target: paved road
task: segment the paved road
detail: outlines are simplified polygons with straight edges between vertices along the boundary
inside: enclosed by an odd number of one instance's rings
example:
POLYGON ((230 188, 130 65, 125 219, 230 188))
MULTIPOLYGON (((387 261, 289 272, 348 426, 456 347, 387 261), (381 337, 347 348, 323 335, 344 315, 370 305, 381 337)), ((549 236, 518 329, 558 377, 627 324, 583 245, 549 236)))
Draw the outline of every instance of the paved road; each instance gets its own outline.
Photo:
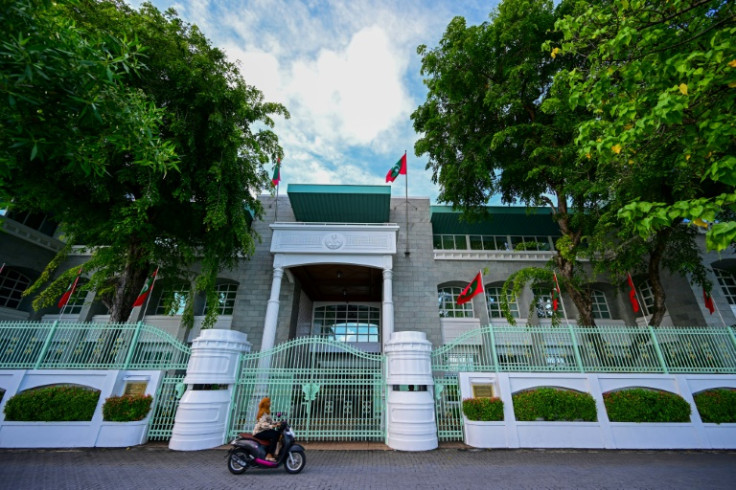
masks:
POLYGON ((142 446, 128 449, 36 450, 0 450, 0 489, 115 489, 240 489, 244 488, 273 489, 474 489, 736 489, 736 452, 658 451, 502 450, 473 450, 441 449, 418 453, 387 451, 341 451, 319 450, 307 451, 307 466, 300 475, 288 475, 283 469, 250 471, 242 475, 231 475, 226 468, 225 451, 221 449, 191 452, 175 452, 167 449, 142 446))

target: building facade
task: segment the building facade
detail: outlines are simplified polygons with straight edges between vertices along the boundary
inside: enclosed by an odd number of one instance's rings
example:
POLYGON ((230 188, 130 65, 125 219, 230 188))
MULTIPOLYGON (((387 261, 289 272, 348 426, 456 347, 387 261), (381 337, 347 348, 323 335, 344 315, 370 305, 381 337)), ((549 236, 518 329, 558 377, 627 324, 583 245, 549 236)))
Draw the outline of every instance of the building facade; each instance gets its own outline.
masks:
MULTIPOLYGON (((458 213, 445 206, 432 206, 428 198, 391 198, 390 186, 289 185, 286 196, 261 196, 265 215, 252 225, 261 238, 252 257, 242 261, 236 269, 222 271, 217 284, 220 302, 209 307, 202 294, 193 294, 191 285, 166 283, 166 277, 158 280, 148 303, 133 310, 129 321, 156 325, 188 343, 198 336, 206 308, 218 308, 217 327, 245 332, 254 350, 266 350, 286 340, 312 335, 326 336, 369 352, 381 352, 394 331, 421 331, 434 346, 446 345, 464 333, 489 324, 506 324, 499 307, 500 287, 510 274, 526 266, 543 266, 553 257, 554 241, 560 234, 548 210, 505 207, 490 208, 490 220, 474 223, 463 222, 458 213), (481 269, 486 293, 461 306, 456 303, 457 296, 481 269), (181 325, 181 313, 188 298, 194 302, 195 324, 191 330, 181 325)), ((0 275, 0 321, 33 320, 49 321, 106 322, 106 310, 92 292, 76 294, 62 312, 56 307, 34 313, 29 298, 21 295, 63 245, 54 226, 42 217, 8 214, 1 219, 0 262, 5 264, 0 275)), ((702 292, 683 277, 665 276, 667 313, 663 325, 686 326, 720 326, 736 324, 736 255, 732 249, 718 254, 704 252, 703 257, 714 286, 712 295, 716 309, 712 315, 705 306, 702 292)), ((602 276, 591 280, 596 321, 600 325, 645 325, 652 297, 644 277, 633 276, 644 312, 633 313, 624 284, 615 284, 602 276)), ((543 291, 530 310, 534 292, 527 290, 509 304, 518 324, 551 322, 551 297, 543 291)), ((577 310, 563 289, 560 323, 576 324, 577 310)), ((82 263, 88 258, 82 253, 72 254, 63 269, 82 263)))

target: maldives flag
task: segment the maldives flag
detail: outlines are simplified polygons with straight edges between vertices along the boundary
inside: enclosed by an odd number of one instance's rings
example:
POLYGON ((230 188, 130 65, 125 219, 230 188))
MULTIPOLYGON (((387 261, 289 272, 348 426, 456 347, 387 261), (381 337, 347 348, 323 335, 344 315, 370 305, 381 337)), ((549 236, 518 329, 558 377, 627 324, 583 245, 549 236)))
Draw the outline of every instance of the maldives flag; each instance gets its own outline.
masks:
POLYGON ((280 167, 281 161, 282 160, 278 159, 277 164, 274 169, 272 178, 272 182, 273 186, 278 186, 281 179, 280 176, 280 167))
POLYGON ((394 182, 398 175, 407 175, 407 157, 405 153, 395 165, 390 169, 386 175, 386 182, 394 182))
POLYGON ((80 276, 82 272, 82 268, 80 267, 75 278, 69 285, 67 289, 60 299, 58 303, 58 308, 63 308, 68 302, 71 296, 74 292, 78 283, 80 276))
POLYGON ((138 296, 133 305, 133 307, 137 307, 143 305, 146 299, 149 295, 153 289, 153 286, 157 275, 158 267, 153 273, 146 281, 143 286, 138 296))
POLYGON ((552 293, 552 301, 553 311, 557 312, 559 305, 559 299, 561 295, 561 293, 560 289, 556 275, 557 274, 553 272, 553 276, 555 285, 555 287, 552 293))
POLYGON ((636 292, 634 284, 630 274, 627 273, 627 281, 630 288, 629 297, 633 310, 635 313, 639 312, 640 307, 636 297, 636 292))
POLYGON ((712 316, 713 312, 714 314, 715 308, 714 302, 711 295, 704 289, 703 290, 703 295, 705 306, 709 311, 712 316))
POLYGON ((475 277, 466 287, 457 298, 457 304, 460 305, 464 304, 468 302, 474 297, 480 293, 484 291, 482 283, 482 277, 480 271, 475 277))

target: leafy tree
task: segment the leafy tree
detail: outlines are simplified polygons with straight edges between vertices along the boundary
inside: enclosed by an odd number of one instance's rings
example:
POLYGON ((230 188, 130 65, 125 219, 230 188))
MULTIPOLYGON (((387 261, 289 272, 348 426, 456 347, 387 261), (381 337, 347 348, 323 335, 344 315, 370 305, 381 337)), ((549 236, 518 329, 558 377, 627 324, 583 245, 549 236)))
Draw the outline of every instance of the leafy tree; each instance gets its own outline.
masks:
MULTIPOLYGON (((172 10, 162 13, 147 3, 136 11, 121 1, 81 0, 60 5, 28 1, 27 22, 33 26, 45 11, 79 35, 66 46, 56 46, 56 37, 46 32, 38 43, 49 49, 72 49, 91 44, 90 52, 107 54, 109 47, 92 43, 101 38, 113 46, 124 45, 126 39, 135 39, 137 70, 121 68, 112 72, 111 83, 143 99, 160 119, 157 128, 138 129, 137 134, 149 135, 165 149, 172 149, 168 165, 162 169, 137 156, 147 145, 103 147, 98 159, 99 171, 88 171, 73 155, 39 152, 12 155, 15 172, 2 180, 3 198, 13 201, 15 207, 54 214, 67 234, 69 244, 83 244, 94 251, 84 270, 92 272, 89 285, 109 301, 112 322, 126 320, 144 280, 156 266, 168 280, 192 280, 192 269, 199 262, 196 287, 207 292, 208 303, 218 301, 213 287, 219 270, 235 266, 239 259, 251 255, 256 237, 249 226, 251 218, 262 213, 255 195, 268 184, 269 177, 264 165, 282 155, 276 136, 272 131, 272 115, 289 115, 282 105, 265 102, 261 92, 245 83, 236 66, 195 27, 180 20, 172 10)), ((37 307, 53 303, 77 268, 60 275, 34 302, 37 307)), ((28 43, 18 42, 18 64, 11 73, 48 69, 46 56, 33 61, 24 50, 28 43)), ((97 117, 114 128, 113 137, 122 130, 113 120, 127 109, 123 104, 117 111, 98 106, 97 117)), ((50 264, 30 291, 39 290, 63 260, 68 247, 50 264)), ((40 87, 28 89, 37 94, 40 106, 45 106, 49 92, 40 87)), ((89 133, 84 127, 71 140, 83 146, 89 133)), ((17 40, 28 27, 16 26, 9 37, 17 40)), ((184 317, 191 323, 193 302, 189 301, 184 317)), ((213 324, 217 311, 211 309, 206 324, 213 324)), ((80 117, 71 108, 67 118, 80 117)))
POLYGON ((628 182, 660 183, 664 193, 647 193, 624 204, 617 214, 645 239, 682 221, 707 228, 706 241, 710 249, 723 250, 736 240, 736 222, 732 219, 736 201, 736 128, 733 122, 736 93, 736 5, 728 0, 612 0, 585 9, 560 21, 557 26, 564 34, 564 40, 555 49, 557 53, 585 57, 588 63, 569 72, 571 102, 589 109, 595 116, 581 125, 578 139, 581 154, 594 157, 628 182))
MULTIPOLYGON (((542 44, 552 36, 554 24, 569 8, 569 2, 562 2, 556 9, 550 1, 506 0, 492 13, 490 22, 468 27, 463 18, 457 17, 451 22, 437 48, 418 47, 422 60, 422 70, 428 90, 427 100, 412 114, 415 129, 422 134, 415 147, 417 155, 428 154, 434 181, 441 186, 439 200, 461 208, 470 220, 482 213, 489 198, 498 192, 506 203, 522 202, 527 205, 545 205, 550 207, 563 235, 556 244, 557 252, 551 265, 558 271, 560 283, 576 304, 582 325, 594 325, 591 296, 585 285, 589 282, 578 260, 587 253, 584 238, 591 233, 597 218, 599 203, 608 190, 597 187, 596 166, 575 164, 578 156, 573 140, 583 110, 572 110, 567 102, 567 88, 562 84, 552 86, 553 76, 565 65, 542 49, 542 44)), ((525 269, 509 277, 505 286, 512 296, 527 283, 552 282, 550 269, 525 269)), ((570 57, 566 62, 571 68, 578 61, 570 57)))

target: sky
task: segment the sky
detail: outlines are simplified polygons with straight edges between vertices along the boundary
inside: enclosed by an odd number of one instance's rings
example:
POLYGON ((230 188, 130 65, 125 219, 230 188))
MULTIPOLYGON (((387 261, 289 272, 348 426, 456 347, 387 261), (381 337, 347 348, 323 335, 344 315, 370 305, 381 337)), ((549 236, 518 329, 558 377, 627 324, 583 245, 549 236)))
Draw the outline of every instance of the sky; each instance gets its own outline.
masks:
MULTIPOLYGON (((463 16, 470 26, 485 22, 498 1, 492 0, 152 0, 161 11, 173 7, 182 19, 198 26, 213 45, 223 50, 231 60, 239 62, 244 80, 262 91, 267 101, 282 103, 290 111, 291 119, 276 117, 274 129, 284 150, 279 193, 285 193, 289 184, 390 185, 394 196, 404 196, 408 182, 408 195, 416 197, 427 197, 435 204, 440 189, 431 181, 431 172, 425 169, 427 156, 414 156, 414 144, 419 137, 414 130, 410 115, 427 97, 420 70, 421 59, 416 50, 421 44, 436 48, 453 16, 463 16), (407 151, 408 177, 401 176, 392 184, 386 184, 385 175, 407 151)), ((127 0, 136 8, 141 1, 127 0)))

